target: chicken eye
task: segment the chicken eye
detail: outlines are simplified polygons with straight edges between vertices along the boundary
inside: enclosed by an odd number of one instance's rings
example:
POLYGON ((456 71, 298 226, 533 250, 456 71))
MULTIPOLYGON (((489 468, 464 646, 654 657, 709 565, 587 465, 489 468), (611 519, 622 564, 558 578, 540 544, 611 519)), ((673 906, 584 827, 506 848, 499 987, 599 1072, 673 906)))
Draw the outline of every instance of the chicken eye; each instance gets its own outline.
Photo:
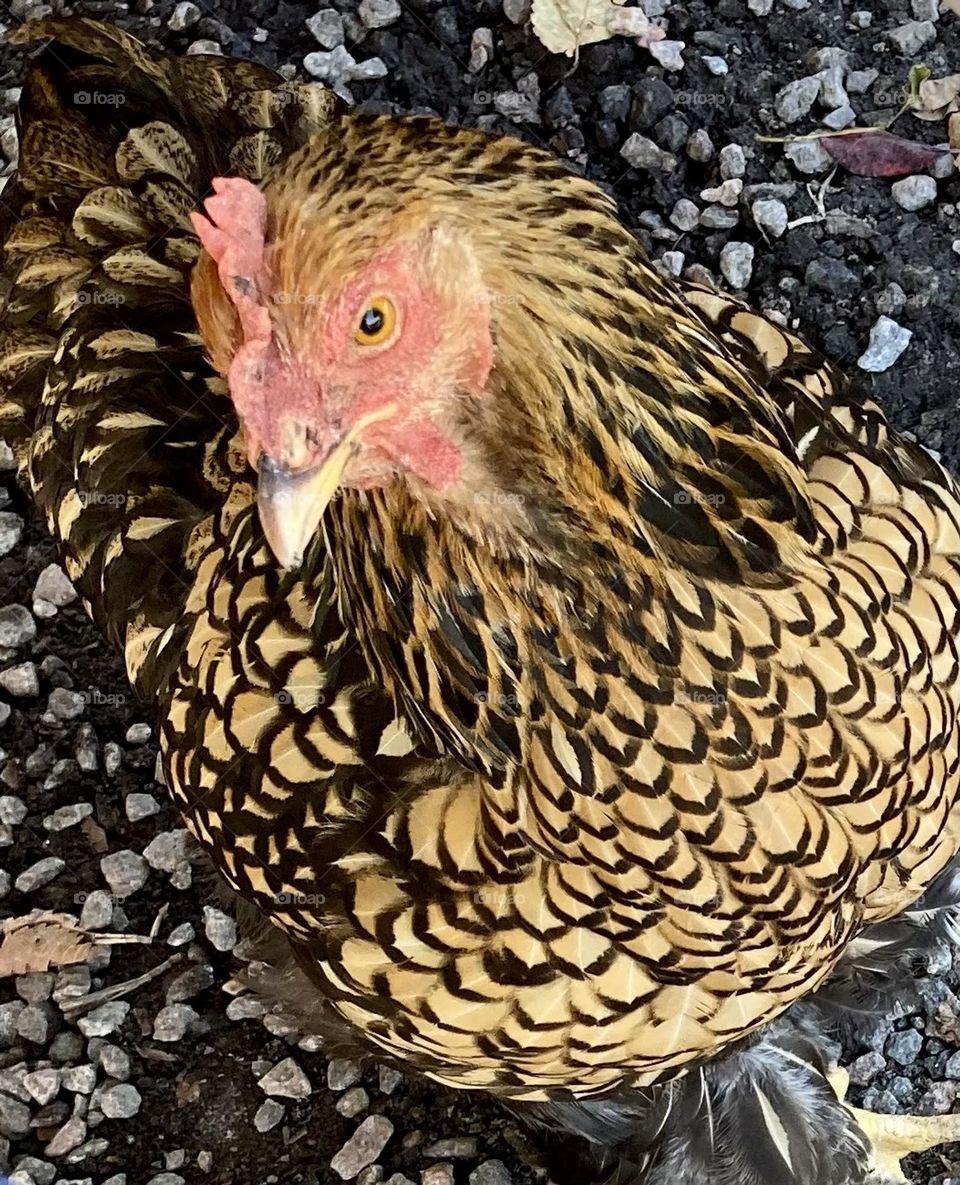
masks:
POLYGON ((354 338, 360 345, 377 345, 387 340, 393 333, 396 322, 396 313, 392 302, 384 297, 378 297, 373 299, 362 315, 354 338))

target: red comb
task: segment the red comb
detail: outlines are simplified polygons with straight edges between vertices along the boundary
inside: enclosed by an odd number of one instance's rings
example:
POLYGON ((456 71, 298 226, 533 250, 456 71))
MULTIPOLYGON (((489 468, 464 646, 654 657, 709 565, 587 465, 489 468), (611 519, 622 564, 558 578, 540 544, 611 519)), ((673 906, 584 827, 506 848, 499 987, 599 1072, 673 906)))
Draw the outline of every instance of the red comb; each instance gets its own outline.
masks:
POLYGON ((268 287, 265 263, 266 201, 260 189, 249 181, 241 178, 228 177, 213 179, 214 194, 204 202, 205 213, 192 212, 191 219, 202 245, 217 264, 221 284, 236 306, 246 341, 257 340, 269 335, 269 322, 264 300, 268 287))

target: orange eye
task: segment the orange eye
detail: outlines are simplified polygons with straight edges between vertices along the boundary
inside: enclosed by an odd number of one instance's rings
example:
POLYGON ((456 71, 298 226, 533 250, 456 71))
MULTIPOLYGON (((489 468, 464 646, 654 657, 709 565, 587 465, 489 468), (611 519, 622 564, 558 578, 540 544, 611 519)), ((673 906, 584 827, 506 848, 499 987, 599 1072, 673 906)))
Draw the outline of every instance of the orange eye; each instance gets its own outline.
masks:
POLYGON ((361 317, 355 336, 356 343, 367 346, 381 344, 389 339, 393 333, 396 325, 396 311, 391 301, 384 297, 374 297, 361 317))

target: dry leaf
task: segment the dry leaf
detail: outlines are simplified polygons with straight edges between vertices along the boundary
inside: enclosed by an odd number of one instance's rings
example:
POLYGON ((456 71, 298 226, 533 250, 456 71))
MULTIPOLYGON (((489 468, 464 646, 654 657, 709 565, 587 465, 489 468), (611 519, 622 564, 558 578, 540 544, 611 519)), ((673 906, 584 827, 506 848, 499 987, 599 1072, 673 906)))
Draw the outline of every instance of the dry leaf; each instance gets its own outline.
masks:
POLYGON ((867 131, 856 134, 840 134, 818 138, 825 151, 851 173, 862 176, 879 177, 901 177, 929 169, 942 154, 942 150, 884 132, 867 131))
MULTIPOLYGON (((960 151, 960 113, 952 113, 948 120, 948 140, 950 148, 955 152, 960 151)), ((960 168, 960 159, 956 162, 960 168)))
POLYGON ((960 111, 960 73, 937 79, 927 79, 919 84, 916 104, 911 109, 914 115, 926 121, 939 121, 952 112, 960 111))
POLYGON ((105 830, 90 816, 86 816, 80 823, 80 828, 95 853, 100 854, 107 853, 109 846, 105 830))
POLYGON ((38 911, 30 914, 4 921, 0 927, 0 978, 9 976, 48 971, 52 967, 62 967, 89 961, 99 953, 101 948, 95 944, 93 935, 79 927, 71 915, 38 911))
POLYGON ((623 0, 533 0, 532 23, 535 34, 548 51, 572 56, 580 46, 601 41, 618 34, 635 37, 645 44, 665 37, 664 31, 652 23, 639 7, 622 8, 623 0))

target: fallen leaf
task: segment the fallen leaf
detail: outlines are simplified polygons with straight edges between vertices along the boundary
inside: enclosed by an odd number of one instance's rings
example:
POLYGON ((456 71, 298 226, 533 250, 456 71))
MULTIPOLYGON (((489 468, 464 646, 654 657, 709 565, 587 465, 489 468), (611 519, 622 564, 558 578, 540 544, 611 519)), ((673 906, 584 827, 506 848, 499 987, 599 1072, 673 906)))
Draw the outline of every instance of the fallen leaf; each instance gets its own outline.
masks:
POLYGON ((38 911, 4 921, 0 927, 0 978, 10 976, 46 971, 53 967, 61 967, 90 961, 100 952, 93 935, 79 927, 71 915, 38 911))
POLYGON ((80 828, 95 853, 100 854, 107 853, 109 846, 105 830, 90 816, 88 816, 81 821, 80 828))
POLYGON ((942 154, 943 150, 881 131, 866 131, 855 134, 841 134, 819 138, 824 150, 850 172, 856 175, 875 177, 901 177, 929 169, 942 154))
POLYGON ((919 84, 917 98, 912 108, 913 115, 927 121, 938 121, 944 118, 950 113, 960 110, 960 73, 937 79, 927 79, 919 84))
POLYGON ((582 46, 620 35, 637 38, 640 43, 646 45, 665 36, 664 31, 652 23, 640 7, 622 8, 623 0, 533 0, 532 24, 535 34, 549 52, 572 55, 582 46))
MULTIPOLYGON (((960 151, 960 113, 952 113, 948 120, 948 140, 950 148, 955 152, 960 151)), ((957 160, 958 166, 960 168, 960 159, 957 160)))

